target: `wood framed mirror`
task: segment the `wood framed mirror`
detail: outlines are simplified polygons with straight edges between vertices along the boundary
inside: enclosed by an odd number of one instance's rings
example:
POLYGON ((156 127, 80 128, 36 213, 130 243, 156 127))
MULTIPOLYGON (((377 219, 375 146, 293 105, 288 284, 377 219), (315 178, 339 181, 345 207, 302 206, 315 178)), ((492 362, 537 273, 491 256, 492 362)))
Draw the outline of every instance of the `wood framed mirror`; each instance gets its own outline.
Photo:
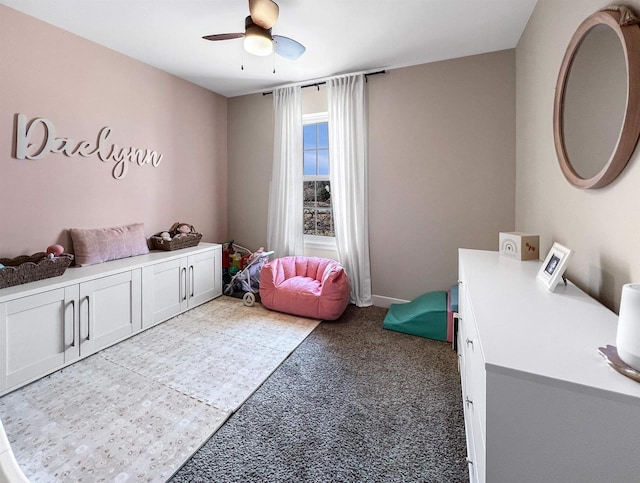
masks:
POLYGON ((557 82, 554 103, 553 126, 555 148, 563 174, 572 185, 579 188, 602 188, 615 180, 625 167, 633 154, 640 134, 640 32, 639 19, 628 8, 615 6, 592 14, 578 28, 571 39, 562 62, 557 82))

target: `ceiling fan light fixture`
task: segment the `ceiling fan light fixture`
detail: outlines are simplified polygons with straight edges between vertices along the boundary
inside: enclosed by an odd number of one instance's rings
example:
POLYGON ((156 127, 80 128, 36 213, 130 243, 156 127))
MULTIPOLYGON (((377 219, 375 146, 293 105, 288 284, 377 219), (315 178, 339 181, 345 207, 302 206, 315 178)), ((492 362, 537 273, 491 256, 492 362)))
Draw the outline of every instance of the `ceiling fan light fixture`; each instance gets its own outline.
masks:
MULTIPOLYGON (((245 32, 205 35, 203 39, 211 41, 216 41, 243 38, 243 47, 246 52, 252 55, 261 56, 266 56, 273 53, 290 60, 294 60, 300 57, 306 50, 304 46, 295 40, 279 35, 272 35, 272 28, 262 26, 253 20, 252 15, 245 17, 245 32)), ((253 2, 249 2, 251 11, 260 0, 253 2)), ((277 10, 277 5, 271 0, 266 0, 274 5, 277 10)))
POLYGON ((261 56, 265 56, 270 55, 273 51, 273 41, 269 30, 263 29, 257 26, 251 26, 246 29, 243 46, 245 51, 252 55, 261 56))

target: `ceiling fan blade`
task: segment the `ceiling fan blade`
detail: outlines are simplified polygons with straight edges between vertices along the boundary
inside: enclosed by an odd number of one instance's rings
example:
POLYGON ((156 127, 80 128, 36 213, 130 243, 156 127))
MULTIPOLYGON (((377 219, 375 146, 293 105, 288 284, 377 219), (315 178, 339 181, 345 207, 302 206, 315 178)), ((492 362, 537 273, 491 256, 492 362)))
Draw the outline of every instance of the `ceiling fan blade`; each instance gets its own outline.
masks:
POLYGON ((227 33, 225 34, 217 34, 205 36, 202 37, 203 39, 213 41, 226 40, 240 38, 244 37, 246 35, 243 33, 227 33))
POLYGON ((249 4, 250 16, 255 24, 265 29, 271 29, 277 20, 279 15, 279 7, 273 0, 249 0, 249 4))
POLYGON ((290 38, 278 35, 273 35, 274 47, 274 51, 281 56, 290 60, 294 60, 301 56, 305 52, 306 48, 298 42, 290 38))

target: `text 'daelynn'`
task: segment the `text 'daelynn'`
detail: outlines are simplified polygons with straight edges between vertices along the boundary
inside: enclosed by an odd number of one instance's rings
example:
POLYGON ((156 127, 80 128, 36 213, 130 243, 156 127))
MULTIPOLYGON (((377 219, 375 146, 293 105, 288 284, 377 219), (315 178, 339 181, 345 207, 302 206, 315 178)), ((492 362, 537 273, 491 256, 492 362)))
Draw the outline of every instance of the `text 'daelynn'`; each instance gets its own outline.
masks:
POLYGON ((134 163, 140 166, 149 164, 156 168, 162 160, 163 155, 149 149, 143 149, 132 147, 121 147, 116 144, 111 144, 108 139, 111 133, 111 127, 102 128, 95 143, 84 141, 76 142, 69 138, 58 138, 53 123, 45 118, 36 118, 28 122, 25 114, 18 114, 16 121, 16 158, 35 160, 42 159, 47 153, 62 153, 70 157, 78 155, 84 157, 95 155, 103 162, 115 162, 111 173, 115 179, 121 179, 125 177, 130 163, 134 163), (38 134, 40 124, 45 137, 41 140, 34 139, 38 134))

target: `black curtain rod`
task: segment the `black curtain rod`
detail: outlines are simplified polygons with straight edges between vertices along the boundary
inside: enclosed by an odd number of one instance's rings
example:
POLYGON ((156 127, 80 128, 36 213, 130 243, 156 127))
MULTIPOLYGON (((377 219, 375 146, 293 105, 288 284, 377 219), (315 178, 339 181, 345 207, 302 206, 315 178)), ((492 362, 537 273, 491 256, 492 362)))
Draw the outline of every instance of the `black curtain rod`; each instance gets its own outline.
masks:
MULTIPOLYGON (((317 87, 319 91, 319 86, 322 85, 326 84, 326 81, 321 81, 323 82, 318 82, 301 86, 301 88, 316 87, 317 87)), ((364 74, 365 78, 365 81, 367 81, 369 75, 370 76, 381 74, 385 74, 387 72, 384 70, 380 70, 382 71, 378 71, 370 73, 364 74)), ((273 91, 268 91, 270 92, 263 92, 262 95, 264 96, 269 95, 273 93, 273 91)))

